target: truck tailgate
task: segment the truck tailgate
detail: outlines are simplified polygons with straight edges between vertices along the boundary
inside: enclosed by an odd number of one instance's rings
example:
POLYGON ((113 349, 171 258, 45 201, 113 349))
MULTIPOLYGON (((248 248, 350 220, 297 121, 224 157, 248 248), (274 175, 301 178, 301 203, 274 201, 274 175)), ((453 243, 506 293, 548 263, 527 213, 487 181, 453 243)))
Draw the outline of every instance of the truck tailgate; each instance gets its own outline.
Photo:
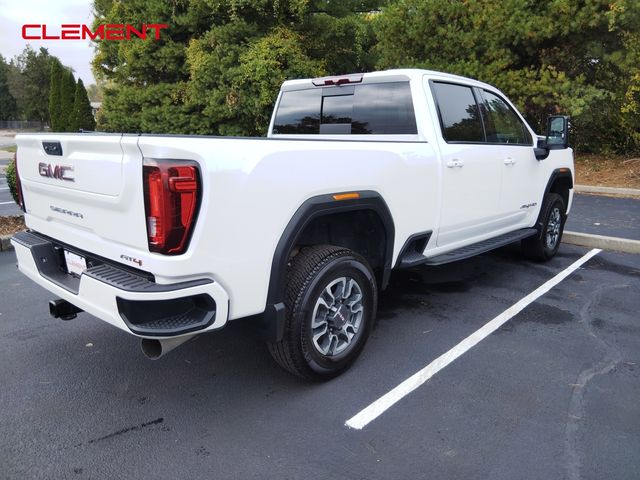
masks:
POLYGON ((142 181, 142 156, 137 145, 138 136, 115 134, 86 134, 37 134, 17 135, 16 140, 18 147, 18 169, 21 180, 26 209, 26 222, 30 228, 80 248, 88 248, 97 241, 105 240, 113 244, 125 245, 142 250, 147 250, 147 242, 142 181))

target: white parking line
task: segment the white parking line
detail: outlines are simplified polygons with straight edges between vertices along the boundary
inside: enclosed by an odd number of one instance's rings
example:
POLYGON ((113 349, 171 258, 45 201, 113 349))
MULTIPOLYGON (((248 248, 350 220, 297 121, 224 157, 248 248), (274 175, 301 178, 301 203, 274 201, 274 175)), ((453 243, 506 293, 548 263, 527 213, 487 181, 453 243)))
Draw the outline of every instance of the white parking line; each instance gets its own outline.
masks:
POLYGON ((362 429, 396 403, 422 385, 433 376, 499 328, 530 304, 549 291, 594 256, 601 252, 601 249, 593 249, 585 255, 532 292, 507 309, 445 353, 404 381, 345 422, 346 426, 355 429, 362 429))
POLYGON ((1 205, 16 204, 15 203, 14 201, 10 201, 8 202, 0 202, 0 206, 1 205))
POLYGON ((7 186, 6 188, 0 187, 0 191, 6 191, 4 190, 8 191, 9 189, 7 186))

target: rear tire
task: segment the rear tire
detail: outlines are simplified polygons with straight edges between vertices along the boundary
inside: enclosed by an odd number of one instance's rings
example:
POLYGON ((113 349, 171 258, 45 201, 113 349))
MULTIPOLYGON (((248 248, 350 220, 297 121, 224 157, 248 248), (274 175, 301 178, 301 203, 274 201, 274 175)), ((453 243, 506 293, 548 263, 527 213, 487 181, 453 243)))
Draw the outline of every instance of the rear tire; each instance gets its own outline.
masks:
POLYGON ((527 258, 538 261, 547 261, 554 257, 559 248, 566 219, 566 205, 561 195, 554 193, 549 193, 545 198, 537 224, 540 230, 537 234, 522 241, 522 251, 527 258))
POLYGON ((348 368, 360 354, 369 336, 374 322, 377 305, 377 293, 376 280, 366 260, 359 255, 345 248, 332 246, 314 246, 304 248, 293 258, 288 270, 285 298, 286 314, 285 332, 282 341, 267 344, 271 355, 282 368, 300 377, 315 380, 327 380, 336 376, 348 368))

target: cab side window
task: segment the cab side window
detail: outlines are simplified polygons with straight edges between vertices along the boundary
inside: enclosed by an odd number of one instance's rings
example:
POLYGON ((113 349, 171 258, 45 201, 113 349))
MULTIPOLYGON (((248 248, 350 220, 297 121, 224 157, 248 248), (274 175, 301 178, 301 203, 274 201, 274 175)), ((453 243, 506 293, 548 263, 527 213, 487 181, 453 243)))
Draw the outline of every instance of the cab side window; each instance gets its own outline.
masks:
POLYGON ((449 83, 433 82, 432 86, 438 109, 444 139, 448 142, 465 142, 476 143, 485 142, 485 138, 480 111, 471 87, 449 83))
POLYGON ((487 143, 499 143, 527 145, 532 145, 532 139, 530 134, 524 124, 520 119, 512 108, 500 97, 484 89, 482 93, 483 98, 482 107, 487 139, 487 143))

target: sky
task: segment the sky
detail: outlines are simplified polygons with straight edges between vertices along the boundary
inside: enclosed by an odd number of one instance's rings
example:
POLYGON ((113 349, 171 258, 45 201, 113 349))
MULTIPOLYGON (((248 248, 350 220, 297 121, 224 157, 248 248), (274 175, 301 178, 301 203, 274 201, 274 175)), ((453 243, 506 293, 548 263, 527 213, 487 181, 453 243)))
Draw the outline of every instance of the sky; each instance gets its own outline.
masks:
POLYGON ((42 46, 48 49, 49 53, 58 57, 64 65, 73 68, 75 76, 81 78, 86 86, 95 82, 90 65, 94 50, 91 42, 84 40, 26 40, 22 39, 21 29, 23 24, 46 24, 49 32, 59 35, 60 24, 92 24, 92 0, 0 0, 0 54, 7 60, 22 52, 28 42, 36 50, 42 46))

